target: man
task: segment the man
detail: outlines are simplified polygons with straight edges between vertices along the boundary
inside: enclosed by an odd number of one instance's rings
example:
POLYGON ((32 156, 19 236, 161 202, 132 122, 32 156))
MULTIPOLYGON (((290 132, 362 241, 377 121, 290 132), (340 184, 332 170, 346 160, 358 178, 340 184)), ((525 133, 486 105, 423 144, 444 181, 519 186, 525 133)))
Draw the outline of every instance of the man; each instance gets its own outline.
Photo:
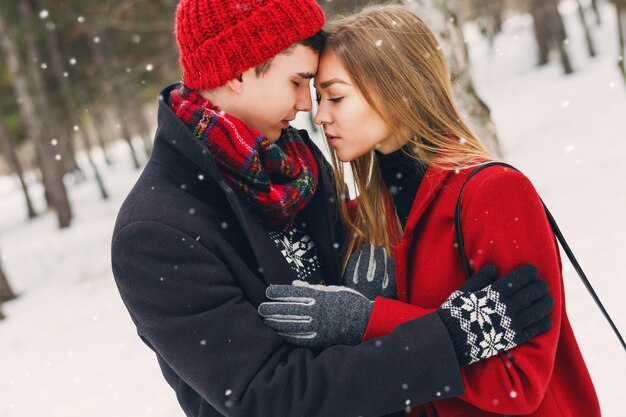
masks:
MULTIPOLYGON (((292 347, 262 322, 256 308, 266 300, 267 285, 288 285, 298 278, 311 284, 340 284, 341 232, 329 166, 305 132, 288 127, 298 111, 311 111, 309 81, 316 72, 319 51, 323 45, 323 12, 313 0, 182 0, 177 8, 176 31, 183 71, 183 83, 166 88, 161 94, 158 113, 158 128, 150 161, 120 210, 113 235, 112 261, 116 284, 143 341, 155 352, 164 376, 175 391, 180 404, 187 416, 379 416, 402 411, 406 406, 463 394, 458 353, 453 345, 450 327, 435 313, 401 325, 388 336, 353 346, 334 346, 321 351, 292 347)), ((363 296, 328 285, 337 299, 363 296)))

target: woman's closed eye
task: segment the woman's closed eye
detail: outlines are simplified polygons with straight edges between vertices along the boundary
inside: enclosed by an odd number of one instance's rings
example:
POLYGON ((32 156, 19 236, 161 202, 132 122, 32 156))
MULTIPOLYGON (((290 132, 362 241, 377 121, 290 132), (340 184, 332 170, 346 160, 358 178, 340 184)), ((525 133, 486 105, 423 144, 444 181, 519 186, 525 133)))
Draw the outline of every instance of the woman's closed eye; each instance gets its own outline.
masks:
MULTIPOLYGON (((334 103, 338 103, 344 98, 343 96, 340 96, 336 97, 329 97, 324 100, 326 100, 334 103)), ((316 101, 319 105, 320 101, 321 103, 322 97, 320 93, 316 91, 316 101)))

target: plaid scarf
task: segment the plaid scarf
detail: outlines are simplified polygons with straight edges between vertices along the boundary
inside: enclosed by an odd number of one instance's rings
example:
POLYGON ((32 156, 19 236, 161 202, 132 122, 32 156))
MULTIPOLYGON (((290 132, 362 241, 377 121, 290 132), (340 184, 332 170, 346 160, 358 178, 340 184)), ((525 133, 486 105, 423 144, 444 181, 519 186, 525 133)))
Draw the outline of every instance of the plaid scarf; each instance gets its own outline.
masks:
POLYGON ((227 182, 265 223, 276 229, 289 230, 293 225, 296 215, 304 208, 314 195, 318 182, 318 167, 313 155, 300 136, 297 130, 291 127, 283 130, 278 141, 274 143, 233 116, 226 114, 197 92, 189 89, 182 85, 171 93, 169 99, 169 106, 194 134, 197 139, 208 148, 217 163, 220 173, 227 182))

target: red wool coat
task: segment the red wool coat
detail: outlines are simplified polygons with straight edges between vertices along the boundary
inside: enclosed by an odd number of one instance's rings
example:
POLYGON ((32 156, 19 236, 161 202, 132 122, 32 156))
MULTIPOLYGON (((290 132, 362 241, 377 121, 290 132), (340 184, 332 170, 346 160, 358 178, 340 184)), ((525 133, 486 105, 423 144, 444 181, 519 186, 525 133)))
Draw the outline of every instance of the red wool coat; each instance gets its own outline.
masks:
MULTIPOLYGON (((495 166, 484 170, 470 180, 464 191, 462 199, 462 220, 466 254, 474 271, 487 264, 497 264, 501 276, 526 262, 538 266, 540 277, 546 280, 555 303, 552 313, 553 326, 549 331, 510 351, 512 361, 502 354, 463 368, 465 394, 460 397, 439 401, 412 409, 409 416, 450 417, 488 417, 504 415, 524 415, 538 417, 601 416, 596 393, 566 314, 560 257, 555 240, 536 190, 525 176, 508 168, 495 166)), ((418 191, 405 227, 404 238, 394 248, 397 276, 398 300, 376 299, 364 340, 388 334, 398 325, 436 310, 450 294, 466 281, 460 255, 455 244, 454 220, 455 206, 461 186, 471 170, 456 172, 430 168, 418 191)))

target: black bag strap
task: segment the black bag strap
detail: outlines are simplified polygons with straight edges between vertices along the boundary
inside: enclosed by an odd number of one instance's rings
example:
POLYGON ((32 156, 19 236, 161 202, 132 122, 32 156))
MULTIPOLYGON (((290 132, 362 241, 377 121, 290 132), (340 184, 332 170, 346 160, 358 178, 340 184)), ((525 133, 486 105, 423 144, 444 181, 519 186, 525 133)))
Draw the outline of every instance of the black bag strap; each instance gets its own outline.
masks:
MULTIPOLYGON (((608 313, 600 300, 569 246, 555 220, 543 201, 541 201, 552 229, 576 271, 590 294, 608 322, 621 343, 622 347, 626 350, 626 344, 622 336, 608 313)), ((460 191, 456 206, 454 223, 458 246, 461 256, 466 275, 468 279, 473 275, 465 251, 461 220, 461 197, 464 189, 470 179, 483 170, 491 166, 497 165, 504 166, 519 172, 516 168, 503 162, 493 161, 481 165, 475 168, 473 172, 466 179, 460 191)))

